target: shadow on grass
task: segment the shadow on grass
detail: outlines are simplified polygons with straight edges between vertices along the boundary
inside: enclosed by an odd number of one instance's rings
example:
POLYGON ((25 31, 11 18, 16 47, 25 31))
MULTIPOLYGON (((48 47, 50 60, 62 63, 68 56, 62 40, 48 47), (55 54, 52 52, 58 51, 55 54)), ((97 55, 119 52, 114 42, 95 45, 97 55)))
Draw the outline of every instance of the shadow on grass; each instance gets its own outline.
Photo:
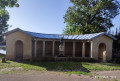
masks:
POLYGON ((36 66, 42 67, 47 69, 45 70, 51 71, 55 71, 68 72, 73 72, 71 71, 75 72, 79 71, 89 73, 90 71, 84 67, 83 67, 81 62, 65 62, 67 61, 63 62, 35 62, 26 61, 22 62, 22 63, 31 65, 36 66))

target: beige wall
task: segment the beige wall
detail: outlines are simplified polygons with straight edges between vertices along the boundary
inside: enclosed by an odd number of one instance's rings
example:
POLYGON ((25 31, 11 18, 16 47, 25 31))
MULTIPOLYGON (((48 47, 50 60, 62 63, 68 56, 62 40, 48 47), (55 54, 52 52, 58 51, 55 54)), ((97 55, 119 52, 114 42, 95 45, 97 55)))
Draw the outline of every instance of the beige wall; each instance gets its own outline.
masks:
MULTIPOLYGON (((7 53, 6 58, 10 60, 14 60, 15 52, 14 54, 15 50, 15 44, 17 40, 21 40, 23 43, 23 59, 30 59, 32 54, 32 38, 29 36, 21 32, 17 31, 15 32, 10 34, 6 36, 6 49, 7 53)), ((93 53, 93 58, 98 59, 98 51, 99 45, 100 43, 104 43, 106 46, 106 56, 107 60, 112 58, 112 47, 113 39, 110 38, 104 35, 102 36, 101 36, 97 38, 96 37, 93 41, 93 48, 92 55, 93 53)), ((79 42, 83 42, 81 41, 79 41, 79 42)), ((75 41, 77 42, 77 41, 79 40, 75 41)))
POLYGON ((23 59, 29 59, 31 57, 32 51, 31 53, 32 49, 32 45, 31 47, 32 43, 32 40, 31 42, 32 38, 31 37, 21 32, 17 31, 15 32, 10 34, 6 36, 6 58, 10 60, 14 60, 14 55, 15 57, 14 53, 15 55, 15 44, 17 40, 21 40, 23 43, 23 59))
POLYGON ((100 43, 104 43, 106 46, 106 60, 108 60, 112 59, 112 47, 113 39, 110 38, 104 35, 102 36, 101 36, 97 38, 96 37, 93 41, 93 50, 92 55, 93 53, 93 58, 98 59, 98 51, 99 45, 100 43))

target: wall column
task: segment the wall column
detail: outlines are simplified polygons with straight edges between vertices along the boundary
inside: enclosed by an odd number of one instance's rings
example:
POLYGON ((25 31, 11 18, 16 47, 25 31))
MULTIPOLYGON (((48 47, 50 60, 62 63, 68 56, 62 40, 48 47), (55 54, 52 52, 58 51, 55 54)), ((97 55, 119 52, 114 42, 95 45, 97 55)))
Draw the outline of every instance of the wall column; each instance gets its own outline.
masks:
POLYGON ((35 56, 34 54, 35 58, 37 55, 37 40, 35 40, 34 44, 35 42, 34 47, 34 52, 35 56))
POLYGON ((85 42, 82 42, 82 58, 85 58, 85 42))
POLYGON ((73 57, 75 57, 75 41, 73 41, 73 57))
POLYGON ((65 41, 63 41, 64 53, 63 53, 65 56, 65 41))
POLYGON ((92 51, 93 53, 93 42, 91 40, 90 45, 90 58, 93 58, 92 51))
POLYGON ((43 56, 45 56, 45 41, 43 39, 43 56))
POLYGON ((55 47, 55 41, 53 41, 52 52, 52 56, 54 56, 54 55, 55 49, 54 51, 55 47))

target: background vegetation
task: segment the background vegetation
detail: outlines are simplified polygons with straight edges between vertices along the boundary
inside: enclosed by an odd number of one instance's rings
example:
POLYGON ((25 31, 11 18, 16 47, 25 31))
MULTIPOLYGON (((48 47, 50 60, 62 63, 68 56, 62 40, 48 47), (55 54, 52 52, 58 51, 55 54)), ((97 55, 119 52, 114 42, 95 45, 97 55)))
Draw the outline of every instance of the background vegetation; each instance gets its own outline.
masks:
POLYGON ((105 32, 111 28, 112 26, 113 28, 112 19, 113 19, 119 14, 120 4, 117 0, 70 0, 71 4, 72 2, 72 6, 70 6, 66 12, 66 14, 64 16, 64 21, 66 24, 66 28, 65 28, 63 33, 66 34, 87 34, 92 33, 105 32))
POLYGON ((19 1, 15 0, 0 0, 0 42, 3 42, 4 40, 3 32, 4 34, 8 29, 9 25, 7 23, 10 17, 9 18, 9 13, 6 9, 6 7, 11 7, 9 8, 16 6, 14 7, 19 7, 19 4, 17 2, 19 1))

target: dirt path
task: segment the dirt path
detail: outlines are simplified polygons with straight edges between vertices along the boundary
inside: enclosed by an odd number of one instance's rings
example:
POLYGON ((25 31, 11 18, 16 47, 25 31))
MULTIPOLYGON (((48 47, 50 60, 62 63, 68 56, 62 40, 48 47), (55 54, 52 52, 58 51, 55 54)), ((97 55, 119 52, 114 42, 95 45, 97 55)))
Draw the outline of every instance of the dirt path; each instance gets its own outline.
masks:
POLYGON ((74 74, 70 75, 58 72, 42 72, 32 71, 28 71, 26 72, 16 73, 12 74, 8 74, 0 75, 0 81, 105 81, 109 80, 105 78, 107 77, 104 78, 106 79, 102 78, 98 78, 98 76, 116 76, 117 77, 110 78, 110 77, 108 78, 112 80, 110 81, 120 81, 120 71, 102 71, 96 72, 98 71, 94 72, 91 72, 97 74, 97 75, 92 76, 92 77, 84 75, 82 75, 78 76, 74 74), (113 78, 117 78, 118 79, 113 79, 113 78))
POLYGON ((115 81, 120 81, 120 71, 119 70, 117 71, 97 71, 91 72, 97 74, 96 76, 95 74, 95 78, 99 79, 97 78, 102 78, 104 80, 108 80, 112 81, 110 80, 115 81))

